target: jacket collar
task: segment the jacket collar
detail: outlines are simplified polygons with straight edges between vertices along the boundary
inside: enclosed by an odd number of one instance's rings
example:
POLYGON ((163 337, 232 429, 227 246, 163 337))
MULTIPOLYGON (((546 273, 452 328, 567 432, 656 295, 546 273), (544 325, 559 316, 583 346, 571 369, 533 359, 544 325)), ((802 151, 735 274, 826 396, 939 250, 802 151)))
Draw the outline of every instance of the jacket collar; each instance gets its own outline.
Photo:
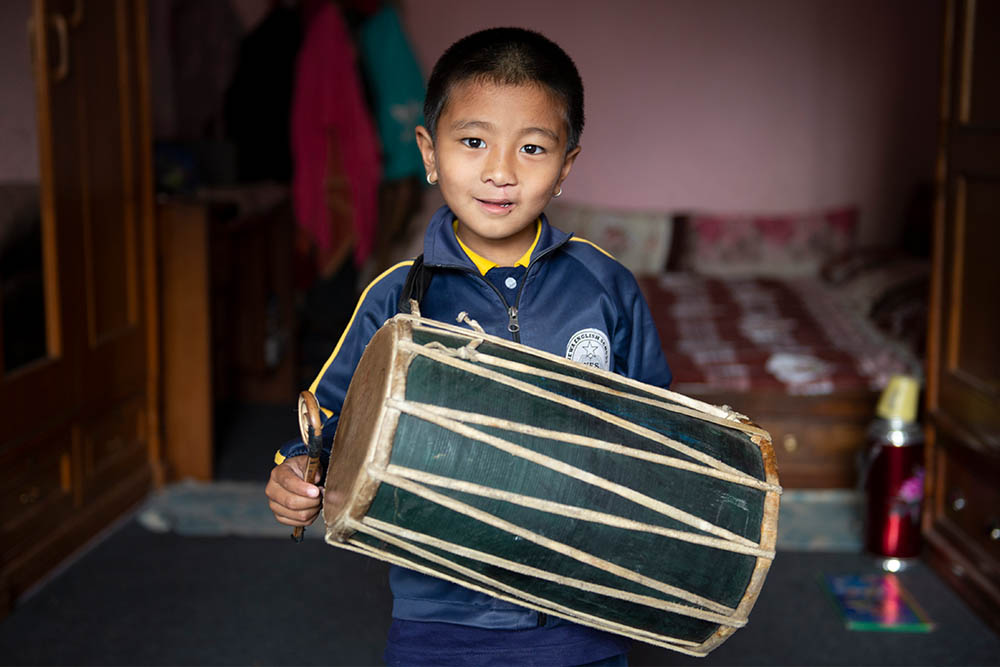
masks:
MULTIPOLYGON (((431 266, 457 268, 479 272, 477 266, 461 246, 454 232, 453 225, 455 216, 448 206, 442 206, 433 215, 426 231, 424 243, 424 263, 431 266)), ((537 241, 531 255, 532 261, 567 242, 571 236, 553 227, 549 223, 543 212, 540 216, 541 224, 537 241)))

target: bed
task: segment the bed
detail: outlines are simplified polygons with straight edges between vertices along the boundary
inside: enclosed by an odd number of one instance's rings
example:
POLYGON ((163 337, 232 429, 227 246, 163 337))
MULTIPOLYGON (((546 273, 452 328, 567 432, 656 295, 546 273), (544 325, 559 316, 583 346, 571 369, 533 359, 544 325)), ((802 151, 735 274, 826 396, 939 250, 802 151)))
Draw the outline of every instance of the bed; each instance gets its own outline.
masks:
POLYGON ((627 212, 563 204, 549 212, 555 225, 597 243, 633 270, 648 301, 674 376, 673 390, 747 415, 771 433, 777 454, 782 484, 787 488, 844 488, 856 485, 858 460, 880 391, 894 373, 921 376, 929 263, 896 249, 855 247, 857 211, 849 207, 796 215, 740 216, 627 212))

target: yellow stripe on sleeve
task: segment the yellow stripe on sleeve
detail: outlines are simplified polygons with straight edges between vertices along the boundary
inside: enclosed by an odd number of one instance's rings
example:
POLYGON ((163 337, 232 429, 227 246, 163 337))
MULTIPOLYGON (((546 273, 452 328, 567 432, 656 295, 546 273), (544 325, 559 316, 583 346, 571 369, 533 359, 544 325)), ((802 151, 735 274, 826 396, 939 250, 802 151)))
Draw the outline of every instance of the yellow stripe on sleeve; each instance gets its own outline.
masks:
MULTIPOLYGON (((414 260, 404 260, 387 269, 373 280, 365 289, 362 293, 347 325, 333 351, 310 386, 309 391, 315 393, 321 379, 333 361, 337 356, 347 335, 350 331, 354 323, 355 319, 371 288, 397 269, 403 266, 409 266, 413 264, 414 260)), ((320 406, 322 411, 328 416, 332 416, 333 412, 320 406)))
POLYGON ((275 454, 274 459, 275 465, 281 465, 286 459, 286 457, 282 455, 279 449, 275 454))
POLYGON ((569 240, 587 244, 593 247, 608 257, 612 259, 616 259, 615 257, 593 242, 586 239, 574 236, 569 240))

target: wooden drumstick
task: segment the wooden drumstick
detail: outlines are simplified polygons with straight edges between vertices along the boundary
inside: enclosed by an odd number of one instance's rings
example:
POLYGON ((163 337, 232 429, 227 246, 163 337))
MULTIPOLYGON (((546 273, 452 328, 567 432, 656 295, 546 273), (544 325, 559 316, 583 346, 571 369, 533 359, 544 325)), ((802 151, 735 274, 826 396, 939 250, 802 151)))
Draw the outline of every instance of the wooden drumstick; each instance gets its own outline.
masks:
MULTIPOLYGON (((313 393, 307 390, 300 393, 298 404, 298 414, 300 430, 303 441, 307 446, 309 459, 303 477, 305 481, 312 483, 320 464, 320 456, 322 448, 322 425, 318 403, 313 393)), ((291 537, 296 543, 303 540, 304 526, 296 526, 291 537)))

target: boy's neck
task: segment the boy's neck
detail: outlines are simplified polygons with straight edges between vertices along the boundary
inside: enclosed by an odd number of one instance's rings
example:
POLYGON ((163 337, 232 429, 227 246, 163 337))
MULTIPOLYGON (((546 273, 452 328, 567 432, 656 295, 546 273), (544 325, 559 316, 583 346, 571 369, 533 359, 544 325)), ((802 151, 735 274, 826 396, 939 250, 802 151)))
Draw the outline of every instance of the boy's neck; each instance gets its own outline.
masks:
POLYGON ((520 243, 512 244, 508 238, 492 244, 486 239, 480 239, 475 248, 470 247, 460 235, 458 221, 454 220, 453 225, 454 234, 462 249, 473 262, 483 276, 489 270, 496 267, 502 267, 527 266, 540 237, 541 227, 541 220, 536 221, 533 236, 529 237, 527 245, 520 243))

